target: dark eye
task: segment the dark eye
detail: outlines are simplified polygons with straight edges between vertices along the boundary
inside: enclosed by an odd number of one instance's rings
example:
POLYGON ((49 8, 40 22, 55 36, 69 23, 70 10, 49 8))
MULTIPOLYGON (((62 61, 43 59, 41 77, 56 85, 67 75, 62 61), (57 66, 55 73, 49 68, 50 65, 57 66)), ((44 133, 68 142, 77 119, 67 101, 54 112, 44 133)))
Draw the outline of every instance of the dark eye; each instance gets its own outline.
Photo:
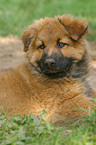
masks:
POLYGON ((57 45, 60 49, 61 48, 65 46, 69 44, 61 42, 60 43, 60 39, 58 39, 57 41, 57 45))
POLYGON ((42 42, 42 44, 38 47, 43 50, 45 47, 44 42, 42 42))

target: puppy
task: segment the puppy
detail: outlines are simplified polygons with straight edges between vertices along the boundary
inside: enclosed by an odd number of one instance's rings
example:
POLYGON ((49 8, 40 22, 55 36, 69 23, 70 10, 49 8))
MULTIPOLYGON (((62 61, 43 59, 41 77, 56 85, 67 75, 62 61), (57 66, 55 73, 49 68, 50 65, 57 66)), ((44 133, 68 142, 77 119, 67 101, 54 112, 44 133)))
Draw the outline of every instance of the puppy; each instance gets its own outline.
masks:
POLYGON ((22 38, 24 45, 24 50, 26 53, 26 61, 11 69, 7 71, 0 73, 0 106, 3 106, 5 112, 9 115, 19 114, 23 115, 25 113, 27 116, 31 111, 33 115, 38 115, 44 108, 47 112, 46 120, 56 123, 61 121, 61 118, 66 119, 83 116, 85 112, 78 109, 78 105, 79 106, 85 109, 89 109, 90 101, 89 97, 92 97, 92 93, 94 88, 91 77, 92 75, 90 70, 89 59, 90 56, 89 51, 89 47, 87 41, 84 39, 88 32, 88 25, 86 21, 82 21, 69 15, 65 15, 61 16, 57 16, 54 18, 48 18, 37 20, 23 32, 22 38))

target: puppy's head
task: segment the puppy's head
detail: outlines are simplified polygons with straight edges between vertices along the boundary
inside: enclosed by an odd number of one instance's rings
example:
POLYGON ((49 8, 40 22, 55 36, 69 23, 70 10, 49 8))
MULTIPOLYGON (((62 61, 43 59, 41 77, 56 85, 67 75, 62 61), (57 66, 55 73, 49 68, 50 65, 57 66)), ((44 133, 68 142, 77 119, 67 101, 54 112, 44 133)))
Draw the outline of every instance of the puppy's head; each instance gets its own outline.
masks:
POLYGON ((42 19, 35 21, 35 23, 27 28, 24 32, 22 36, 22 38, 24 45, 24 51, 28 52, 27 53, 27 57, 29 62, 35 70, 46 75, 50 77, 61 77, 66 76, 66 74, 70 73, 74 65, 80 61, 81 61, 84 55, 86 50, 86 46, 85 41, 84 39, 87 34, 88 30, 88 25, 86 21, 81 21, 76 18, 71 17, 73 16, 68 15, 64 15, 62 16, 57 16, 54 18, 48 18, 42 19))

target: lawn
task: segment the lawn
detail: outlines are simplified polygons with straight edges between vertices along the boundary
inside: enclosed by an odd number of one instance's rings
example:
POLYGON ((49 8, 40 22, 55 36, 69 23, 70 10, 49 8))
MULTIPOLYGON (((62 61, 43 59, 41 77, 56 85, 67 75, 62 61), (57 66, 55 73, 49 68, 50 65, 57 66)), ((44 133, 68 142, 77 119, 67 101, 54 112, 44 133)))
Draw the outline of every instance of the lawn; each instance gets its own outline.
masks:
MULTIPOLYGON (((0 145, 50 145, 95 145, 96 143, 96 110, 93 112, 90 111, 90 115, 88 117, 87 115, 85 119, 77 119, 76 123, 71 124, 67 121, 68 122, 64 121, 64 125, 63 129, 62 127, 55 126, 47 122, 43 119, 42 120, 42 115, 37 117, 32 115, 28 116, 25 115, 22 117, 19 115, 12 117, 7 116, 3 110, 0 114, 0 145)), ((96 0, 0 0, 0 36, 7 36, 11 34, 14 35, 18 36, 20 38, 22 31, 36 19, 40 18, 44 18, 45 16, 52 17, 59 14, 59 15, 68 14, 70 13, 75 16, 79 18, 83 18, 87 20, 89 23, 89 34, 87 38, 90 41, 96 41, 96 0)))
POLYGON ((95 40, 96 36, 96 0, 57 0, 0 0, 0 34, 1 36, 5 36, 11 34, 16 35, 20 37, 20 36, 22 32, 25 28, 26 27, 31 24, 34 20, 42 17, 43 18, 46 16, 50 17, 54 17, 55 15, 71 14, 80 18, 85 18, 89 23, 89 33, 88 40, 91 40, 89 41, 95 40))
MULTIPOLYGON (((36 117, 36 116, 30 114, 29 116, 24 115, 22 118, 20 115, 12 117, 8 117, 2 110, 2 113, 0 115, 0 145, 42 145, 96 145, 96 110, 93 111, 95 112, 90 111, 90 115, 85 117, 87 118, 86 119, 82 119, 82 118, 76 121, 75 123, 71 124, 67 121, 65 122, 64 120, 64 127, 58 127, 51 124, 42 119, 42 115, 36 117)), ((44 113, 43 111, 43 115, 44 117, 44 113)))

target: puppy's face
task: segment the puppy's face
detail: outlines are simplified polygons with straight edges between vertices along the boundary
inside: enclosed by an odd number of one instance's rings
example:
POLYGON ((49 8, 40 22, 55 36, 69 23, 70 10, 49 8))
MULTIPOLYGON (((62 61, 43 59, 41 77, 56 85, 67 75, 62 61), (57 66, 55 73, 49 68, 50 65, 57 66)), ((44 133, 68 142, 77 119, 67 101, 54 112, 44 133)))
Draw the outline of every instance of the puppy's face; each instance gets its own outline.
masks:
POLYGON ((32 25, 27 28, 27 30, 25 30, 22 36, 23 41, 25 46, 24 50, 27 51, 27 57, 29 61, 29 62, 34 68, 34 69, 40 73, 42 73, 50 77, 63 77, 70 73, 74 65, 79 62, 82 58, 85 52, 86 46, 84 42, 84 36, 86 35, 87 31, 87 24, 86 22, 82 22, 79 20, 70 16, 63 15, 63 16, 60 17, 60 16, 53 18, 55 19, 49 18, 41 19, 41 20, 34 22, 36 23, 32 25))

